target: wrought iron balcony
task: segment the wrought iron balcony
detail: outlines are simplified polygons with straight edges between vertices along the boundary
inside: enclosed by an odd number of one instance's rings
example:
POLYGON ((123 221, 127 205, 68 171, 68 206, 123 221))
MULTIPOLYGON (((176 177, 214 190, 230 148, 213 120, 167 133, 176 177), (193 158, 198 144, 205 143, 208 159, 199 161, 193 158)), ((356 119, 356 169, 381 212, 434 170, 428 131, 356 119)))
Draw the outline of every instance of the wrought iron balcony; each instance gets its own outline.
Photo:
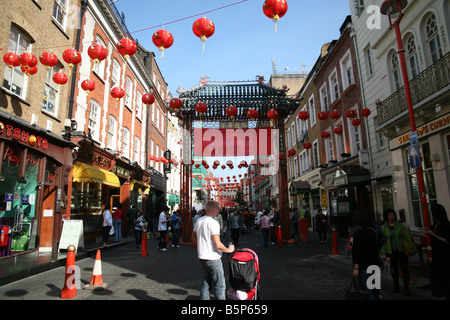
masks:
MULTIPOLYGON (((419 103, 434 94, 441 90, 450 84, 450 53, 447 53, 444 57, 439 60, 410 81, 411 93, 414 108, 419 103)), ((381 127, 395 117, 407 111, 407 104, 404 86, 388 98, 377 105, 377 111, 379 126, 381 127)))

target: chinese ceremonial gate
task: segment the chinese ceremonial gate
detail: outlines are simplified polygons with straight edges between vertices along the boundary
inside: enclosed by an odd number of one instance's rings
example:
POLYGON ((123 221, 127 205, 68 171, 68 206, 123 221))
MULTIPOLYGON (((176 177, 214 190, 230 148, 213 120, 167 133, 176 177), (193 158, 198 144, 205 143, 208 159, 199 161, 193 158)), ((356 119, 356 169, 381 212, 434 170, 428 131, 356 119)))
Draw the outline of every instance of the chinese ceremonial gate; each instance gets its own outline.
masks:
MULTIPOLYGON (((287 97, 287 90, 274 88, 263 83, 263 78, 259 76, 259 80, 254 83, 242 83, 210 84, 205 81, 193 89, 180 92, 179 98, 184 103, 176 114, 182 123, 183 135, 181 170, 181 197, 180 207, 183 223, 183 243, 191 243, 192 223, 192 169, 193 165, 192 154, 195 149, 195 143, 203 143, 203 141, 195 141, 198 133, 194 134, 193 121, 211 122, 234 126, 231 122, 238 123, 251 121, 246 113, 250 109, 257 110, 258 116, 254 120, 257 127, 250 133, 242 130, 241 134, 248 135, 247 142, 243 142, 243 148, 247 147, 246 155, 250 155, 248 150, 255 150, 266 154, 274 150, 266 150, 266 145, 270 145, 264 138, 263 132, 268 138, 272 129, 276 129, 278 133, 276 137, 278 165, 279 209, 283 239, 287 241, 290 237, 290 231, 288 199, 287 162, 285 140, 285 119, 294 112, 300 106, 300 100, 287 97), (267 114, 270 109, 278 111, 279 115, 273 126, 269 125, 267 114), (199 102, 207 105, 207 111, 201 114, 194 109, 199 102), (232 119, 225 110, 230 106, 236 107, 237 113, 232 119), (259 147, 249 148, 248 139, 252 145, 258 143, 259 147), (258 137, 258 142, 252 141, 253 137, 258 137)), ((221 145, 213 151, 220 153, 223 149, 225 153, 226 147, 221 145)), ((232 154, 236 156, 239 146, 233 149, 232 154)), ((197 155, 199 150, 205 150, 205 146, 197 147, 197 155)), ((223 143, 216 138, 214 143, 223 143)), ((224 131, 214 131, 218 134, 224 131)))

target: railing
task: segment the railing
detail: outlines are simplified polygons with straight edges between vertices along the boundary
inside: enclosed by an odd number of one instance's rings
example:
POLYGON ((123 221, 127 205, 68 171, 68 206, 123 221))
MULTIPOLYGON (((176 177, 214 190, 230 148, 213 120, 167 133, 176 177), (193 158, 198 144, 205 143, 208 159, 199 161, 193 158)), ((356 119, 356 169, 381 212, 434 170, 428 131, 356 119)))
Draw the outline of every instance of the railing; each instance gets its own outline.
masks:
MULTIPOLYGON (((450 52, 410 81, 411 94, 413 105, 418 103, 450 84, 450 52)), ((403 87, 376 106, 379 124, 380 126, 407 110, 407 106, 405 88, 403 87)))

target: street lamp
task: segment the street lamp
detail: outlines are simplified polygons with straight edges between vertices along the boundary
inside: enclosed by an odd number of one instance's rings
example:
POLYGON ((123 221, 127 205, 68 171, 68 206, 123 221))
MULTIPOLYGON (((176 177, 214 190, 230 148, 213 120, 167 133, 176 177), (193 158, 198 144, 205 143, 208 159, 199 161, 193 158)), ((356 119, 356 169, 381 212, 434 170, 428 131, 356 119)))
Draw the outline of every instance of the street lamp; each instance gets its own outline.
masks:
MULTIPOLYGON (((389 19, 390 29, 394 28, 398 47, 398 51, 404 84, 408 110, 411 129, 410 138, 411 146, 416 145, 418 148, 418 138, 414 114, 413 104, 405 59, 405 51, 403 46, 400 28, 399 24, 403 17, 403 12, 408 3, 407 0, 387 0, 383 2, 380 10, 383 15, 387 15, 389 19)), ((430 221, 425 188, 423 174, 423 170, 420 162, 416 170, 417 177, 424 222, 424 227, 429 228, 430 226, 430 221)), ((431 253, 430 236, 427 236, 427 253, 428 261, 431 262, 431 253)))

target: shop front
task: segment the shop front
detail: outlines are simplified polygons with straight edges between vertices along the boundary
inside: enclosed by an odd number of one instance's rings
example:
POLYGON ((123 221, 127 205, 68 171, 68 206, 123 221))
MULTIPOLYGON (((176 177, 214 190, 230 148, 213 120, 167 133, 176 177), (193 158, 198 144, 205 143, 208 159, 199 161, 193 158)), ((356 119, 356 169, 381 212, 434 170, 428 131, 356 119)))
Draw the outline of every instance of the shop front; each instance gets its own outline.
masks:
POLYGON ((66 212, 66 192, 69 180, 69 175, 72 165, 72 150, 75 145, 53 134, 29 125, 10 115, 3 117, 3 112, 0 117, 0 226, 2 234, 0 244, 0 257, 34 250, 45 251, 56 251, 61 229, 63 216, 66 212))

